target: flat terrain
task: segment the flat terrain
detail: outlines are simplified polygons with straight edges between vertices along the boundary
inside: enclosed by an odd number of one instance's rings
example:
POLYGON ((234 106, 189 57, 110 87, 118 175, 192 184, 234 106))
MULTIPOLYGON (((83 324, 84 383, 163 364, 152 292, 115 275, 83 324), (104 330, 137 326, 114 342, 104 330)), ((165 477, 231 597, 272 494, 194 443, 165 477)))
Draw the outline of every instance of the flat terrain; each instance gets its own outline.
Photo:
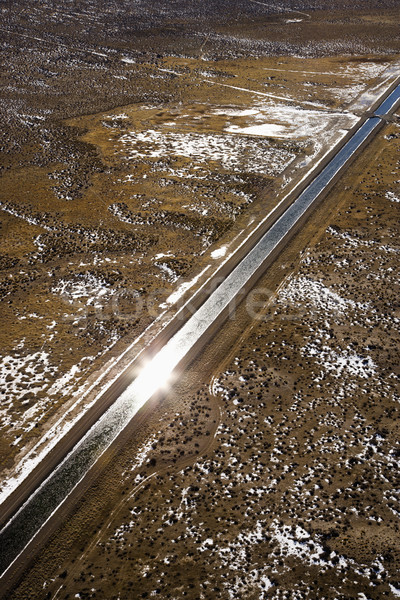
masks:
POLYGON ((389 124, 334 190, 284 255, 260 282, 257 292, 227 325, 168 397, 154 407, 148 423, 113 461, 48 546, 13 598, 39 597, 58 598, 144 598, 159 595, 166 598, 359 598, 395 598, 399 592, 398 503, 398 341, 398 209, 400 183, 393 184, 399 172, 400 127, 389 124))
MULTIPOLYGON (((0 221, 0 382, 3 395, 0 410, 0 464, 4 497, 20 475, 31 467, 149 338, 134 342, 157 317, 163 323, 240 242, 248 232, 348 130, 399 72, 398 2, 358 2, 349 7, 340 2, 258 2, 168 2, 63 2, 2 2, 0 34, 3 44, 0 221), (114 360, 133 347, 117 365, 114 360)), ((148 408, 147 423, 132 427, 132 437, 47 546, 12 598, 181 598, 393 598, 400 594, 398 542, 397 416, 398 392, 398 226, 400 129, 395 118, 332 193, 274 268, 260 282, 261 291, 243 306, 166 398, 148 408)))
MULTIPOLYGON (((98 38, 100 25, 91 3, 83 13, 69 7, 48 13, 45 3, 38 3, 32 13, 22 5, 3 10, 6 72, 3 91, 4 137, 1 194, 0 291, 2 295, 0 376, 5 396, 0 412, 1 440, 0 466, 3 474, 3 497, 13 487, 14 478, 28 471, 81 413, 89 407, 101 389, 146 342, 143 338, 118 366, 112 364, 162 312, 167 315, 184 301, 183 292, 201 282, 200 273, 209 275, 260 218, 266 215, 302 174, 350 128, 372 101, 366 89, 382 90, 396 74, 396 55, 392 52, 351 58, 306 51, 303 55, 275 57, 261 45, 251 20, 242 26, 250 37, 219 46, 210 27, 194 52, 154 53, 143 40, 117 47, 111 21, 108 42, 98 38), (79 38, 70 38, 76 27, 80 32, 79 38)), ((319 23, 328 16, 316 13, 293 20, 286 15, 265 16, 271 28, 306 27, 311 18, 319 23)), ((117 11, 111 15, 121 36, 125 26, 120 21, 125 13, 117 11)), ((166 33, 160 32, 160 45, 171 43, 166 33)), ((255 4, 257 24, 264 20, 255 4)))

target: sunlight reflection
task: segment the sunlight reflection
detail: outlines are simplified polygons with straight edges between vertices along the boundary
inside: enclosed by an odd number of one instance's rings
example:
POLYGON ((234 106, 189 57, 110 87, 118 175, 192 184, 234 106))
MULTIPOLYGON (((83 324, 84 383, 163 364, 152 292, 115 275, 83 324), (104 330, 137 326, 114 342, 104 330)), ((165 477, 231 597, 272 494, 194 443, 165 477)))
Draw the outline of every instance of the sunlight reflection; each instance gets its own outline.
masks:
POLYGON ((157 391, 164 391, 168 389, 171 383, 173 371, 179 361, 177 354, 168 344, 150 360, 145 365, 134 382, 135 393, 145 401, 153 396, 157 391))

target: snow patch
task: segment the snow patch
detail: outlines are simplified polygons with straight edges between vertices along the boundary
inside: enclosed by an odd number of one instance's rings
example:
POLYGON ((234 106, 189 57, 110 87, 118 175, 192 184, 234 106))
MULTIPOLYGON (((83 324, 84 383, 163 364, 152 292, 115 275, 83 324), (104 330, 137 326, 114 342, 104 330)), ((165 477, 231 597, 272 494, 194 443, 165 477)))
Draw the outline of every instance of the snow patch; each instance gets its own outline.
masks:
POLYGON ((211 256, 213 259, 217 259, 225 256, 227 251, 227 246, 225 245, 211 252, 211 256))
POLYGON ((87 300, 87 306, 91 304, 97 299, 107 294, 112 295, 116 292, 107 283, 103 278, 89 272, 80 275, 72 279, 62 278, 51 288, 51 292, 60 295, 72 304, 75 299, 86 298, 87 300))
POLYGON ((395 195, 393 192, 389 191, 387 193, 386 191, 385 197, 389 200, 393 202, 400 203, 400 197, 395 195))
MULTIPOLYGON (((189 282, 185 282, 180 285, 177 290, 172 293, 167 299, 165 304, 170 305, 175 304, 185 293, 190 288, 197 283, 197 282, 202 276, 210 267, 209 265, 203 269, 200 273, 191 280, 189 282)), ((167 306, 162 305, 163 308, 167 306)))
POLYGON ((285 127, 273 124, 266 123, 261 125, 255 125, 247 127, 241 128, 239 126, 233 125, 227 128, 227 131, 234 133, 239 133, 247 135, 251 135, 269 137, 286 137, 285 132, 285 127))
POLYGON ((329 313, 344 314, 351 310, 368 310, 369 306, 368 304, 359 303, 352 300, 343 298, 326 286, 321 282, 302 276, 290 280, 286 288, 282 289, 278 301, 280 304, 282 300, 302 305, 305 307, 310 308, 319 313, 329 313))
POLYGON ((377 366, 369 356, 366 357, 358 355, 349 349, 336 351, 326 345, 322 345, 319 339, 306 345, 302 350, 303 356, 311 356, 315 357, 317 362, 322 366, 325 371, 337 378, 341 377, 345 374, 355 377, 366 379, 376 375, 377 370, 377 366))
POLYGON ((271 146, 258 140, 251 140, 247 137, 242 138, 228 133, 223 134, 201 133, 180 133, 169 131, 148 130, 140 132, 132 131, 122 136, 119 140, 126 150, 128 159, 148 158, 160 158, 173 155, 189 158, 198 163, 220 162, 222 168, 229 171, 265 174, 275 176, 281 173, 295 158, 295 153, 284 147, 271 146))

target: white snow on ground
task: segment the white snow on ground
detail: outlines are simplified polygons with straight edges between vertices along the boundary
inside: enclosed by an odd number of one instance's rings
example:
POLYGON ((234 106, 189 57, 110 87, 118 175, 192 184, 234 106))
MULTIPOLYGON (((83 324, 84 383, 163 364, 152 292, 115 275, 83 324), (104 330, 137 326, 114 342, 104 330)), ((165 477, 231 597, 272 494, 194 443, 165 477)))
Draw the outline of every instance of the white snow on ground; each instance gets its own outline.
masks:
POLYGON ((108 119, 115 120, 119 120, 123 119, 124 120, 129 118, 127 114, 125 113, 122 113, 118 114, 112 114, 107 116, 106 118, 108 119))
MULTIPOLYGON (((284 73, 299 73, 307 75, 337 75, 341 76, 353 77, 354 74, 332 71, 314 71, 306 70, 284 69, 284 73)), ((283 72, 283 69, 274 68, 268 67, 264 67, 264 71, 273 71, 281 73, 283 72)))
POLYGON ((212 546, 214 545, 214 542, 212 538, 207 538, 207 539, 203 541, 199 548, 198 548, 200 552, 203 552, 207 550, 212 546))
MULTIPOLYGON (((218 555, 218 559, 222 568, 228 569, 231 575, 226 585, 229 596, 233 600, 240 597, 246 597, 246 593, 252 592, 258 587, 259 598, 265 598, 268 591, 273 585, 270 578, 274 573, 274 556, 270 557, 265 566, 248 572, 247 565, 246 551, 251 551, 252 546, 257 546, 265 540, 265 535, 269 534, 277 543, 280 550, 279 557, 283 556, 292 555, 308 566, 315 565, 326 568, 334 567, 332 560, 335 556, 334 552, 327 556, 321 544, 313 540, 305 530, 298 526, 294 530, 288 526, 282 525, 276 520, 267 526, 259 520, 253 530, 243 530, 233 541, 226 545, 216 542, 211 543, 208 539, 204 540, 199 548, 202 552, 209 551, 211 561, 214 555, 218 555), (246 579, 240 576, 246 571, 246 579)), ((346 567, 352 562, 339 555, 337 563, 337 567, 346 567)))
MULTIPOLYGON (((68 393, 72 392, 73 402, 48 431, 20 461, 14 469, 12 474, 0 484, 0 505, 43 459, 51 450, 68 432, 79 419, 82 413, 88 410, 97 400, 98 396, 82 405, 83 400, 96 384, 86 382, 79 387, 72 391, 73 386, 72 373, 77 376, 77 368, 81 369, 82 362, 92 360, 97 357, 84 357, 76 366, 71 368, 64 382, 68 379, 70 386, 68 393), (79 406, 79 414, 73 415, 79 406)), ((24 430, 28 431, 33 428, 35 424, 43 415, 52 401, 47 395, 45 400, 38 402, 33 408, 41 411, 40 416, 35 411, 35 419, 25 413, 22 417, 21 427, 28 417, 31 422, 24 430)), ((114 336, 111 340, 97 356, 104 355, 116 344, 118 336, 114 336)), ((59 380, 54 382, 50 388, 53 395, 62 388, 59 380)), ((53 376, 58 368, 49 366, 48 376, 53 376)), ((45 383, 43 391, 50 381, 43 379, 43 372, 40 379, 45 383)), ((7 424, 7 415, 0 414, 0 419, 4 416, 3 422, 7 424)), ((10 410, 15 397, 11 396, 9 403, 10 410)), ((1 377, 7 374, 0 366, 1 377)), ((9 356, 3 359, 7 366, 9 356)), ((13 414, 12 421, 18 425, 13 414)), ((47 365, 47 356, 42 359, 47 365)), ((111 366, 103 372, 108 373, 111 366)), ((35 358, 34 371, 37 359, 34 354, 35 358)), ((40 358, 42 353, 38 353, 40 358)))
POLYGON ((227 84, 213 81, 205 80, 210 84, 229 88, 243 92, 249 93, 254 97, 258 96, 259 97, 261 96, 265 98, 287 102, 293 102, 305 106, 311 106, 319 108, 321 110, 327 110, 327 108, 322 104, 318 102, 314 102, 305 100, 300 100, 296 98, 292 98, 289 96, 283 96, 259 91, 255 90, 227 84))
POLYGON ((364 379, 374 376, 377 371, 377 366, 369 356, 361 356, 357 354, 349 348, 336 351, 326 345, 322 344, 321 340, 317 340, 309 343, 302 349, 302 354, 306 356, 312 356, 316 358, 317 363, 323 366, 324 370, 337 378, 341 377, 346 374, 352 377, 358 377, 364 379))
POLYGON ((328 227, 327 232, 336 237, 344 241, 344 247, 355 248, 360 246, 369 247, 374 247, 379 250, 389 253, 399 253, 399 249, 391 246, 386 245, 382 245, 379 241, 371 239, 363 239, 346 231, 338 231, 332 227, 328 227))
POLYGON ((149 438, 138 450, 135 454, 134 459, 129 467, 129 472, 133 471, 142 466, 147 458, 152 449, 152 447, 157 441, 157 436, 153 433, 149 438))
POLYGON ((349 347, 342 349, 338 347, 333 348, 326 343, 330 338, 327 330, 330 318, 352 319, 355 313, 368 313, 370 308, 368 303, 362 303, 343 298, 320 282, 306 277, 301 276, 290 281, 280 292, 277 304, 284 304, 293 305, 306 311, 308 315, 314 314, 314 318, 325 320, 325 330, 312 331, 312 337, 302 350, 303 356, 313 357, 319 365, 323 367, 324 371, 337 378, 348 376, 366 379, 376 375, 377 366, 368 355, 364 356, 355 352, 349 347))
POLYGON ((196 205, 184 205, 181 207, 186 209, 190 212, 195 212, 203 216, 207 216, 211 207, 208 206, 204 203, 199 203, 196 205))
MULTIPOLYGON (((242 134, 275 137, 298 140, 305 138, 314 139, 322 134, 332 137, 340 129, 349 129, 359 118, 350 113, 334 112, 328 113, 324 111, 296 106, 290 106, 284 103, 268 102, 254 104, 254 110, 257 110, 257 114, 253 115, 253 119, 257 124, 242 126, 235 124, 228 125, 226 131, 242 134)), ((229 116, 229 108, 226 115, 229 116)))
POLYGON ((90 273, 84 273, 80 278, 68 279, 60 279, 51 289, 52 293, 61 295, 71 303, 76 299, 87 298, 87 304, 89 305, 93 303, 93 301, 107 294, 114 294, 115 290, 109 288, 108 284, 102 278, 90 273))
MULTIPOLYGON (((134 224, 137 222, 136 221, 135 217, 123 210, 119 204, 117 203, 112 203, 108 208, 111 214, 118 218, 121 222, 125 222, 130 224, 134 224)), ((130 181, 132 180, 127 178, 132 176, 127 176, 124 181, 130 181)))
POLYGON ((179 133, 167 131, 149 130, 140 132, 132 131, 122 136, 119 141, 125 146, 127 158, 131 159, 146 158, 159 158, 173 155, 189 158, 199 163, 205 163, 216 160, 227 171, 258 173, 268 174, 272 176, 277 175, 289 165, 295 157, 294 153, 284 148, 276 147, 266 144, 261 140, 242 138, 228 133, 224 134, 202 133, 179 133))
POLYGON ((81 369, 79 364, 77 364, 72 366, 70 370, 66 372, 63 376, 57 379, 49 389, 47 393, 51 396, 60 393, 64 396, 68 394, 70 391, 71 386, 67 385, 75 380, 77 374, 80 373, 81 369))
POLYGON ((389 191, 387 193, 386 191, 385 197, 389 200, 396 203, 400 203, 400 197, 395 195, 393 192, 389 191))
POLYGON ((203 168, 198 165, 191 164, 189 167, 179 168, 181 169, 176 169, 169 167, 164 171, 171 176, 180 178, 189 179, 204 180, 210 178, 210 171, 203 168))
POLYGON ((50 364, 48 352, 40 351, 32 354, 24 355, 17 353, 13 356, 5 356, 0 359, 0 385, 3 396, 1 403, 0 418, 0 427, 9 426, 12 422, 14 428, 23 427, 28 431, 35 426, 37 415, 46 410, 50 402, 48 399, 37 401, 36 396, 47 388, 50 381, 56 374, 58 367, 50 364), (27 407, 19 417, 14 414, 14 402, 20 402, 27 407))
POLYGON ((378 84, 374 87, 369 88, 363 91, 350 106, 351 110, 355 111, 358 110, 364 110, 368 108, 373 105, 376 100, 384 91, 395 78, 395 75, 388 75, 384 81, 380 80, 378 84))
POLYGON ((247 570, 247 565, 246 550, 263 541, 264 532, 262 522, 258 520, 256 527, 253 531, 245 530, 240 533, 234 540, 226 545, 222 544, 218 541, 210 538, 206 538, 199 547, 199 552, 209 552, 211 561, 217 559, 221 566, 230 573, 230 578, 223 584, 230 599, 244 598, 248 595, 253 595, 256 589, 260 599, 266 598, 265 594, 273 585, 269 577, 271 573, 271 568, 267 561, 266 565, 257 569, 247 570), (243 573, 246 573, 246 578, 243 578, 243 573))
POLYGON ((273 124, 266 123, 261 125, 255 125, 243 128, 241 128, 238 126, 232 125, 227 129, 229 132, 246 134, 247 135, 252 135, 268 137, 286 137, 285 128, 281 126, 273 124))
POLYGON ((343 314, 351 310, 368 310, 368 304, 358 303, 352 300, 343 298, 319 281, 314 280, 306 277, 301 276, 291 280, 286 287, 281 290, 278 302, 288 301, 303 305, 309 311, 310 308, 317 313, 339 313, 343 314))
POLYGON ((227 251, 227 246, 225 245, 218 248, 211 252, 211 256, 213 259, 217 259, 225 256, 227 251))
MULTIPOLYGON (((298 526, 294 529, 286 525, 280 525, 278 519, 271 523, 272 538, 276 540, 283 555, 292 555, 299 559, 304 563, 310 565, 317 565, 320 567, 333 567, 332 559, 337 556, 334 551, 327 556, 322 546, 309 535, 305 530, 298 526)), ((336 568, 347 567, 354 564, 354 561, 347 559, 342 556, 338 556, 336 568)))
POLYGON ((157 67, 157 68, 159 71, 168 73, 173 74, 178 76, 182 76, 184 74, 170 69, 162 68, 157 67))
POLYGON ((169 265, 164 262, 156 262, 155 265, 158 269, 159 268, 164 279, 168 280, 170 283, 174 283, 178 278, 179 276, 169 265))
POLYGON ((162 308, 166 308, 169 305, 175 304, 185 293, 190 288, 197 283, 197 282, 202 276, 210 267, 208 264, 202 271, 191 280, 189 282, 185 282, 180 285, 166 300, 166 302, 161 305, 162 308))
POLYGON ((51 406, 53 401, 50 397, 60 393, 64 396, 71 394, 75 385, 77 376, 81 371, 85 362, 92 360, 96 357, 85 357, 77 364, 72 366, 68 372, 55 380, 54 379, 58 371, 58 367, 50 364, 48 352, 40 351, 26 356, 17 353, 13 356, 6 356, 0 359, 0 387, 4 396, 2 400, 0 414, 0 427, 8 426, 12 421, 14 429, 22 428, 26 431, 31 430, 43 417, 45 413, 51 406))
POLYGON ((271 526, 273 537, 278 543, 280 548, 284 555, 293 555, 299 558, 309 564, 320 564, 322 555, 324 551, 321 545, 313 541, 307 533, 301 527, 297 526, 294 534, 289 526, 279 526, 278 522, 274 521, 271 526))
POLYGON ((360 84, 356 85, 337 87, 329 87, 329 91, 335 98, 347 103, 350 100, 362 93, 366 85, 360 84))
POLYGON ((336 237, 341 239, 345 241, 347 245, 351 247, 366 246, 372 246, 376 243, 372 240, 362 240, 346 231, 338 231, 332 227, 328 227, 327 232, 336 237))
POLYGON ((361 78, 361 79, 365 80, 380 76, 388 67, 388 63, 362 62, 358 62, 355 64, 349 64, 344 68, 342 70, 340 74, 344 74, 354 78, 356 80, 361 78))
POLYGON ((229 108, 225 109, 216 109, 211 111, 212 114, 218 116, 241 117, 253 116, 257 116, 260 114, 258 108, 250 109, 240 109, 229 108))
POLYGON ((35 217, 29 216, 30 215, 25 215, 23 211, 17 210, 16 208, 7 205, 0 202, 0 209, 9 214, 16 217, 21 219, 32 225, 38 226, 48 231, 52 231, 52 228, 42 224, 41 220, 35 217))

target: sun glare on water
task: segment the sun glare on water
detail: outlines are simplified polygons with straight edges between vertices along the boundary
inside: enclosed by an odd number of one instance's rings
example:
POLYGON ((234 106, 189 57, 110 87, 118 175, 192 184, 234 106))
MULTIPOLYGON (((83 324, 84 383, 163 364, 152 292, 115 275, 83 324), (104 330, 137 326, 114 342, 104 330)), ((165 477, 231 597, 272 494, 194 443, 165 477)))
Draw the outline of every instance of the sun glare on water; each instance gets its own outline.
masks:
POLYGON ((178 360, 175 351, 167 345, 163 348, 151 359, 147 362, 133 383, 131 389, 135 392, 135 396, 144 403, 149 399, 158 391, 166 391, 169 387, 172 381, 172 377, 173 371, 177 364, 178 360))

